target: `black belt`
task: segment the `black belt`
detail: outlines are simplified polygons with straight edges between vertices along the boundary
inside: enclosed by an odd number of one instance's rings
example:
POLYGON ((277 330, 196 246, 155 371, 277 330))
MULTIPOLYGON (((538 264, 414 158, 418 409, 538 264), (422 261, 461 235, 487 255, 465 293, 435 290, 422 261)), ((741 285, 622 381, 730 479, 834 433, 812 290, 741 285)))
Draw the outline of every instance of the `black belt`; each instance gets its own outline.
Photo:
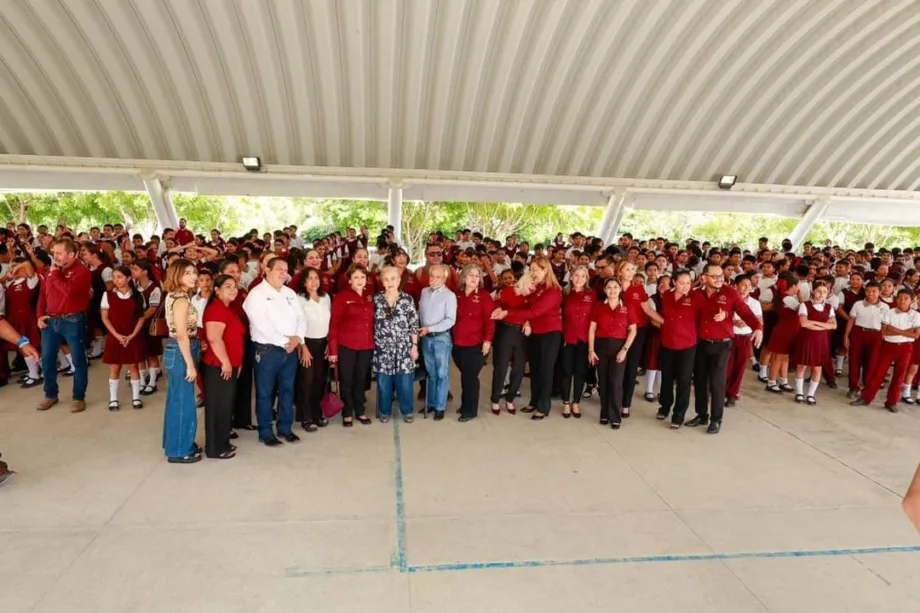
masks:
POLYGON ((450 334, 449 330, 445 331, 433 332, 429 332, 426 336, 430 338, 432 338, 450 334))
POLYGON ((752 333, 750 334, 736 334, 734 338, 745 338, 752 337, 753 334, 752 333))
POLYGON ((730 337, 726 338, 713 340, 701 338, 699 340, 707 343, 714 344, 730 342, 733 339, 730 337))
POLYGON ((48 317, 51 318, 61 318, 72 317, 81 315, 85 315, 85 312, 72 312, 74 313, 54 314, 49 314, 48 317))
POLYGON ((856 325, 854 327, 868 333, 881 333, 881 329, 873 329, 861 326, 856 325))
POLYGON ((521 324, 512 323, 499 320, 499 322, 498 323, 508 327, 519 328, 517 329, 523 328, 523 325, 521 324))

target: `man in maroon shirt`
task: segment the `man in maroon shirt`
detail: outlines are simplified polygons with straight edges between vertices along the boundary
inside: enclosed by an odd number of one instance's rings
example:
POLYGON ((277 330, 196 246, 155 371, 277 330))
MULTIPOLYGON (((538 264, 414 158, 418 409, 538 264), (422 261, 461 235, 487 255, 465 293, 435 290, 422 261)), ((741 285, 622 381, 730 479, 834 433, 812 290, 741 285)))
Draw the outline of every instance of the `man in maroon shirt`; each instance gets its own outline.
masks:
POLYGON ((723 415, 728 358, 732 349, 733 323, 736 315, 754 330, 752 339, 755 347, 759 347, 762 340, 762 326, 759 320, 746 305, 734 289, 724 285, 724 272, 718 264, 707 264, 703 270, 700 294, 702 299, 697 319, 697 329, 699 340, 695 358, 694 375, 694 384, 696 416, 685 424, 689 427, 709 425, 707 432, 714 435, 720 431, 723 415), (709 418, 710 398, 711 396, 712 419, 711 424, 709 418))
POLYGON ((73 241, 66 239, 56 240, 52 247, 53 264, 50 271, 41 284, 37 310, 38 326, 42 331, 42 366, 45 378, 44 385, 45 398, 36 408, 44 412, 58 403, 58 391, 56 357, 63 341, 70 347, 75 370, 74 379, 72 413, 85 411, 85 397, 88 380, 87 360, 85 351, 86 315, 91 299, 92 276, 89 270, 77 257, 77 249, 73 241))
POLYGON ((187 228, 187 223, 186 219, 179 219, 179 229, 175 233, 174 237, 177 245, 193 244, 195 240, 194 234, 187 228))

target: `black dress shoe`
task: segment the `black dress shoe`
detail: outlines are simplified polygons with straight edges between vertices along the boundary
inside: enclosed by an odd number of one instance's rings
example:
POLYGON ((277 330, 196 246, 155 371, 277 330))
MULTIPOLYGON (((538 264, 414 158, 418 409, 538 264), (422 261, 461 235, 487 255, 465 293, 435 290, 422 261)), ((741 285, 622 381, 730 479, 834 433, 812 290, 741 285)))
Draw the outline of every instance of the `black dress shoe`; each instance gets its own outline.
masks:
POLYGON ((271 438, 265 439, 260 441, 266 446, 271 447, 276 447, 284 444, 277 438, 273 436, 271 438))
POLYGON ((536 410, 536 408, 532 406, 526 406, 520 409, 522 413, 534 413, 536 410))
POLYGON ((660 408, 656 414, 656 419, 661 420, 662 420, 666 419, 669 413, 669 411, 667 411, 662 408, 660 408))
POLYGON ((621 425, 621 422, 612 422, 610 425, 612 429, 616 430, 620 429, 621 425))
POLYGON ((283 435, 281 435, 284 440, 289 443, 295 443, 300 441, 301 440, 297 435, 292 432, 283 435))
POLYGON ((698 415, 684 424, 688 427, 706 426, 710 423, 708 417, 702 417, 698 415))
POLYGON ((476 416, 473 416, 461 415, 458 421, 462 423, 470 421, 476 418, 476 416))
POLYGON ((433 419, 434 421, 438 421, 443 420, 445 415, 445 411, 441 410, 443 411, 435 411, 435 414, 433 419))
POLYGON ((721 420, 713 420, 707 429, 707 434, 716 434, 720 432, 721 426, 721 420))

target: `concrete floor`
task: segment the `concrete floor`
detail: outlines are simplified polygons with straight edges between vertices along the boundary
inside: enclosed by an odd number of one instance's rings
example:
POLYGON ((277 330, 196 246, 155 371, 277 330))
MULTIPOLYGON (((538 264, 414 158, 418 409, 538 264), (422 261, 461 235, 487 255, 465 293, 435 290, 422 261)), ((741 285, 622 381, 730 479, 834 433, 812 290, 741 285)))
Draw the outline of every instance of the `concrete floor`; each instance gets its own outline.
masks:
POLYGON ((0 451, 20 474, 0 491, 0 606, 2 613, 314 611, 432 612, 523 611, 731 612, 918 612, 920 601, 920 540, 902 515, 899 502, 920 457, 920 407, 897 414, 846 406, 842 392, 821 387, 818 407, 796 406, 789 397, 767 397, 751 373, 740 406, 727 412, 723 433, 713 437, 689 428, 675 433, 654 419, 654 406, 640 399, 622 431, 599 427, 596 401, 584 402, 585 419, 562 420, 558 412, 539 424, 523 415, 493 417, 484 403, 480 419, 465 425, 450 419, 341 429, 339 423, 277 450, 260 446, 253 432, 240 433, 238 458, 186 466, 166 464, 160 451, 163 392, 149 400, 145 410, 108 413, 102 367, 92 367, 88 412, 71 416, 65 402, 46 414, 34 411, 40 390, 0 389, 0 451))

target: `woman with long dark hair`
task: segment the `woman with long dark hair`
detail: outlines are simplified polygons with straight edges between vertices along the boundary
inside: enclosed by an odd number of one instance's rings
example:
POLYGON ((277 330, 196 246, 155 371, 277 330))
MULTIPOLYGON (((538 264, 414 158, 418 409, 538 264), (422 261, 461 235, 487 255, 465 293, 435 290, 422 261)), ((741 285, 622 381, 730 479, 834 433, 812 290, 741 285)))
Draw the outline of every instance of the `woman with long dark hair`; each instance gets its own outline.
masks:
POLYGON ((619 281, 615 278, 608 278, 604 284, 605 301, 595 303, 591 314, 588 338, 589 349, 588 353, 590 362, 598 367, 598 379, 600 395, 600 425, 610 424, 613 429, 619 429, 622 423, 623 395, 623 379, 629 350, 633 347, 637 337, 636 327, 632 311, 620 299, 622 289, 619 281))
POLYGON ((307 267, 302 272, 299 284, 295 289, 303 309, 306 325, 304 344, 300 347, 299 364, 295 400, 295 419, 301 423, 303 429, 308 432, 315 432, 320 427, 325 427, 328 423, 321 410, 320 403, 326 387, 328 342, 331 316, 331 299, 323 289, 322 275, 317 268, 307 267))

